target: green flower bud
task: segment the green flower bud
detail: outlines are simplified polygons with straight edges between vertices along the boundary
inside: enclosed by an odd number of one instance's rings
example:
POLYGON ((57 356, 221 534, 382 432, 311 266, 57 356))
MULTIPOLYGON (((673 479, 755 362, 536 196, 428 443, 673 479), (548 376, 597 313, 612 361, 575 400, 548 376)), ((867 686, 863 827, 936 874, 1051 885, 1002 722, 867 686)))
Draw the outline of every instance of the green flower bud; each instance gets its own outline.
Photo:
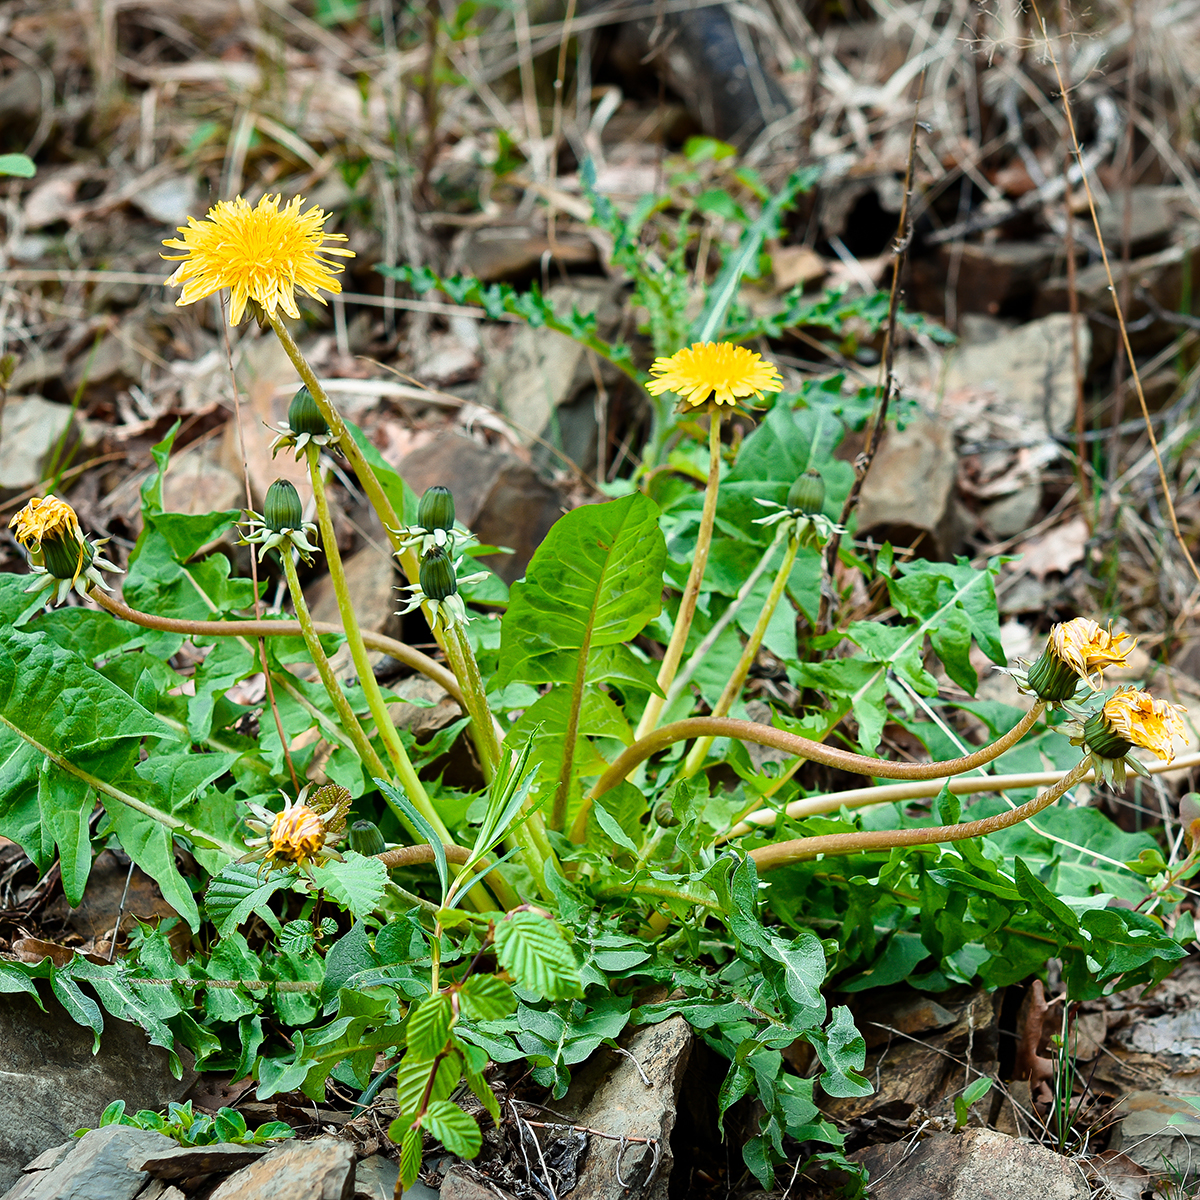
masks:
POLYGON ((449 489, 441 485, 435 485, 426 490, 419 503, 417 524, 428 530, 452 530, 455 520, 455 505, 453 497, 449 489))
POLYGON ((1052 703, 1069 699, 1074 695, 1080 684, 1080 677, 1075 669, 1047 649, 1029 669, 1027 673, 1027 679, 1030 687, 1041 700, 1052 703))
POLYGON ((287 423, 293 434, 326 435, 331 431, 310 391, 306 386, 302 386, 293 397, 288 410, 287 423))
POLYGON ((76 578, 91 565, 94 555, 91 547, 86 538, 81 541, 76 539, 73 534, 67 533, 65 537, 55 536, 47 536, 40 542, 45 568, 50 575, 58 579, 72 580, 76 578))
POLYGON ((293 529, 300 529, 303 524, 303 510, 299 495, 295 487, 289 480, 277 479, 269 488, 264 501, 264 524, 275 533, 293 529))
POLYGON ((675 814, 672 804, 665 800, 657 804, 654 810, 654 819, 658 825, 667 828, 678 826, 681 822, 675 814))
POLYGON ((355 821, 350 827, 348 837, 350 849, 363 856, 373 856, 383 853, 386 849, 386 845, 382 835, 376 824, 367 820, 355 821))
POLYGON ((809 469, 795 480, 789 491, 786 503, 788 508, 795 512, 806 514, 820 513, 824 505, 826 490, 823 478, 816 469, 809 469))
POLYGON ((419 580, 421 589, 427 598, 440 601, 456 594, 458 590, 456 573, 452 562, 444 550, 439 547, 433 547, 425 555, 420 563, 419 580))
POLYGON ((1084 737, 1088 748, 1100 757, 1110 759, 1121 759, 1132 749, 1132 745, 1112 729, 1102 708, 1088 719, 1083 728, 1084 737))

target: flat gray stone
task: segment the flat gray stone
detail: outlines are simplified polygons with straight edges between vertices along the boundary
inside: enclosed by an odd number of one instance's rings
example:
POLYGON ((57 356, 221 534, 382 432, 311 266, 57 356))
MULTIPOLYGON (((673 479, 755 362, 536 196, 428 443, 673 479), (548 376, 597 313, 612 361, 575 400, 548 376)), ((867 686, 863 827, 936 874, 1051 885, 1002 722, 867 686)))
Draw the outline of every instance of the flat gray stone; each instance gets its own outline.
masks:
POLYGON ((1135 1163, 1153 1172, 1161 1172, 1165 1163, 1190 1182, 1196 1178, 1200 1153, 1200 1113, 1182 1098, 1151 1092, 1136 1092, 1122 1099, 1119 1111, 1122 1115, 1113 1134, 1111 1149, 1122 1152, 1135 1163))
POLYGON ((595 1056, 593 1071, 610 1065, 609 1073, 597 1083, 586 1068, 576 1079, 563 1107, 570 1113, 572 1098, 586 1095, 586 1101, 575 1122, 610 1135, 658 1139, 658 1157, 647 1143, 628 1143, 623 1149, 620 1141, 590 1136, 572 1195, 589 1200, 665 1200, 673 1161, 670 1138, 676 1122, 680 1086, 696 1038, 684 1018, 675 1016, 663 1022, 641 1028, 623 1041, 627 1053, 615 1058, 610 1053, 595 1056), (621 1181, 617 1179, 618 1155, 621 1181))
POLYGON ((48 1012, 43 1012, 28 995, 1 994, 0 1003, 0 1189, 10 1189, 19 1179, 23 1168, 49 1148, 67 1142, 80 1126, 96 1126, 105 1107, 117 1098, 125 1100, 128 1111, 163 1109, 169 1101, 180 1099, 196 1075, 186 1069, 182 1081, 172 1078, 165 1049, 151 1046, 143 1030, 106 1014, 99 1052, 93 1055, 93 1033, 76 1025, 54 999, 47 999, 48 1012))
POLYGON ((872 1200, 1032 1200, 1088 1200, 1092 1192, 1078 1164, 1043 1147, 1023 1142, 988 1129, 968 1129, 960 1133, 937 1133, 915 1144, 911 1139, 867 1148, 848 1156, 867 1167, 871 1177, 870 1192, 872 1200))
POLYGON ((177 1144, 172 1139, 158 1133, 121 1125, 111 1125, 100 1129, 93 1129, 76 1143, 75 1148, 51 1169, 34 1171, 7 1193, 3 1200, 133 1200, 149 1179, 147 1173, 138 1169, 133 1162, 177 1144))
MULTIPOLYGON (((399 1173, 399 1166, 397 1162, 380 1155, 373 1155, 358 1162, 355 1168, 354 1185, 354 1200, 393 1200, 396 1183, 399 1173)), ((437 1193, 425 1188, 430 1194, 430 1200, 436 1200, 437 1193)), ((404 1192, 404 1197, 408 1198, 412 1189, 404 1192)), ((411 1200, 421 1200, 414 1194, 411 1200)), ((414 1187, 424 1187, 418 1183, 414 1187)))
POLYGON ((227 1174, 250 1165, 269 1152, 265 1146, 249 1146, 230 1143, 218 1143, 213 1145, 192 1147, 176 1146, 150 1156, 141 1165, 141 1169, 154 1178, 169 1180, 216 1173, 227 1174))
POLYGON ((3 437, 0 443, 0 489, 20 490, 36 485, 42 477, 42 471, 65 434, 69 443, 72 435, 66 433, 75 421, 70 406, 51 402, 39 396, 29 396, 22 399, 9 400, 3 414, 3 437))
POLYGON ((225 1179, 210 1196, 208 1200, 352 1200, 354 1193, 354 1150, 349 1144, 330 1137, 323 1137, 311 1141, 293 1142, 271 1153, 225 1179))

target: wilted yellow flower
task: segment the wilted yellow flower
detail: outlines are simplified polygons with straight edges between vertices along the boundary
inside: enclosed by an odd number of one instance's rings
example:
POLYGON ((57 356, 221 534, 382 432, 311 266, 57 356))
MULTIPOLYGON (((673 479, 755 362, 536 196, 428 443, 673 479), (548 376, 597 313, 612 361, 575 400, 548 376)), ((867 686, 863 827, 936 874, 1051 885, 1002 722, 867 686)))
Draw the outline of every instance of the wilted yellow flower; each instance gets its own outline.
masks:
POLYGON ((251 851, 241 861, 261 861, 269 868, 281 863, 293 864, 306 871, 330 858, 341 858, 330 847, 341 835, 350 801, 349 791, 337 785, 327 785, 316 792, 307 804, 308 784, 294 802, 285 795, 284 809, 277 814, 257 804, 247 803, 252 815, 246 819, 246 826, 262 836, 245 840, 251 851))
POLYGON ((333 275, 344 267, 324 256, 354 257, 352 250, 324 245, 326 240, 345 241, 345 235, 324 233, 323 226, 329 215, 317 206, 302 214, 303 197, 294 197, 280 210, 281 195, 264 196, 253 209, 243 197, 216 203, 201 222, 189 216, 188 226, 178 228, 184 238, 165 240, 163 245, 184 251, 183 255, 161 256, 167 260, 183 260, 166 284, 184 287, 177 306, 195 303, 226 287, 231 290, 231 323, 239 324, 250 300, 272 315, 279 306, 288 317, 299 318, 294 289, 298 288, 324 305, 320 290, 340 294, 341 284, 333 275))
POLYGON ((1118 689, 1103 705, 1103 715, 1112 731, 1129 743, 1149 750, 1162 761, 1171 762, 1175 756, 1173 744, 1175 737, 1186 737, 1186 728, 1181 714, 1187 711, 1181 706, 1154 698, 1146 692, 1130 687, 1118 689))
POLYGON ((38 552, 42 541, 47 538, 65 540, 72 538, 81 543, 84 537, 74 509, 66 502, 51 495, 43 498, 34 498, 13 516, 9 523, 16 539, 27 552, 38 552))
POLYGON ((759 354, 739 345, 707 342, 694 344, 668 357, 658 357, 650 368, 653 379, 646 385, 647 391, 656 396, 666 391, 673 392, 689 405, 696 407, 712 398, 717 406, 724 404, 735 406, 739 400, 752 395, 761 402, 764 392, 779 392, 783 387, 782 381, 774 365, 763 360, 759 354))
POLYGON ((1124 666, 1129 655, 1136 645, 1136 639, 1125 633, 1112 633, 1111 626, 1106 630, 1093 621, 1079 617, 1054 626, 1049 633, 1048 647, 1055 656, 1074 669, 1077 674, 1095 687, 1092 676, 1103 672, 1107 666, 1124 666))

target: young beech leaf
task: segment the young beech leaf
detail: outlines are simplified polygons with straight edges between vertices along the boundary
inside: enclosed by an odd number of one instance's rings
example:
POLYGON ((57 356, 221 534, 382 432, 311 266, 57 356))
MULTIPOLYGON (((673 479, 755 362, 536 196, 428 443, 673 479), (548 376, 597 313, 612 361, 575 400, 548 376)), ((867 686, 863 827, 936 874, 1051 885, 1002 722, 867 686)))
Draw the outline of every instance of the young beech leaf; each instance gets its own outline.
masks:
POLYGON ((323 888, 334 901, 351 912, 358 920, 366 917, 379 906, 387 886, 388 879, 387 870, 383 863, 375 857, 366 857, 348 850, 342 862, 332 860, 325 865, 313 868, 313 876, 319 887, 323 888))
POLYGON ((496 953, 501 965, 511 973, 519 986, 544 998, 553 1000, 583 996, 582 985, 574 952, 553 921, 535 912, 522 910, 511 914, 497 924, 495 936, 496 953))
POLYGON ((473 975, 467 979, 459 991, 462 1014, 470 1020, 483 1021, 500 1020, 516 1009, 516 1000, 510 985, 492 975, 473 975))
POLYGON ((416 1058, 412 1053, 406 1054, 396 1073, 397 1106, 402 1120, 412 1120, 423 1098, 427 1097, 432 1101, 447 1098, 459 1084, 462 1072, 462 1058, 457 1052, 452 1052, 439 1059, 429 1060, 416 1058), (431 1088, 429 1079, 436 1068, 436 1075, 431 1088))
POLYGON ((419 1059, 432 1060, 445 1049, 454 1017, 450 997, 444 994, 436 994, 428 997, 410 1013, 407 1029, 407 1044, 409 1055, 419 1059))
POLYGON ((450 1100, 441 1100, 430 1104, 423 1118, 423 1126, 441 1141, 444 1147, 452 1153, 464 1158, 471 1158, 479 1153, 482 1143, 482 1136, 477 1122, 450 1100))
POLYGON ((402 1132, 400 1174, 403 1187, 406 1191, 415 1184, 419 1175, 422 1161, 422 1131, 415 1127, 404 1130, 402 1121, 396 1120, 391 1127, 388 1134, 394 1141, 402 1132))

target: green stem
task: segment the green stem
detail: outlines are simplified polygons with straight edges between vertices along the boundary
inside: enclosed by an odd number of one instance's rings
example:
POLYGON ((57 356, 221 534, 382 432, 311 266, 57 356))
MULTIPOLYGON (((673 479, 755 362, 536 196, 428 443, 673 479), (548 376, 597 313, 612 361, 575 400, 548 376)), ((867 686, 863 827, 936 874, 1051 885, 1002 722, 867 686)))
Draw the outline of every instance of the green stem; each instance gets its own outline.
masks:
MULTIPOLYGON (((372 746, 338 682, 314 628, 296 570, 292 548, 285 544, 280 555, 295 611, 306 646, 332 704, 364 767, 370 776, 388 777, 386 769, 372 746)), ((421 835, 413 828, 409 832, 419 840, 421 835)))
POLYGON ((490 782, 495 772, 500 756, 499 734, 487 701, 481 674, 470 643, 463 629, 456 625, 451 625, 443 631, 442 644, 447 660, 460 686, 463 705, 471 719, 471 729, 485 779, 490 782))
POLYGON ((711 895, 707 895, 688 889, 653 880, 641 879, 632 884, 612 884, 603 886, 594 892, 595 899, 600 900, 627 898, 632 895, 647 896, 671 900, 678 900, 691 904, 707 907, 718 912, 723 911, 719 902, 711 895))
MULTIPOLYGON (((735 668, 713 710, 712 716, 721 717, 726 715, 739 695, 748 673, 756 658, 770 621, 784 593, 799 546, 798 539, 791 538, 769 594, 735 668)), ((683 778, 690 778, 700 769, 715 739, 710 735, 697 740, 686 758, 683 769, 683 778)))
POLYGON ((443 840, 452 840, 434 809, 396 730, 367 654, 349 591, 332 521, 318 458, 319 448, 311 443, 307 451, 307 461, 315 498, 317 519, 330 576, 352 659, 369 708, 397 775, 414 805, 430 822, 443 840))
POLYGON ((677 673, 694 615, 710 549, 717 503, 721 456, 721 411, 714 405, 710 421, 709 440, 710 462, 700 526, 692 564, 681 600, 673 631, 657 676, 657 683, 663 695, 650 697, 636 731, 635 740, 643 738, 654 730, 664 707, 666 694, 671 687, 677 673))
POLYGON ((219 850, 236 858, 244 852, 244 848, 195 830, 181 819, 158 809, 115 786, 84 771, 56 752, 41 744, 0 714, 0 721, 47 759, 63 770, 73 775, 95 790, 154 820, 169 829, 172 833, 183 835, 200 845, 219 850))
POLYGON ((751 854, 760 872, 797 862, 808 861, 823 856, 838 856, 910 846, 920 846, 959 841, 985 836, 1029 819, 1056 801, 1091 772, 1090 756, 1036 798, 1010 811, 976 821, 944 826, 898 830, 883 830, 816 836, 777 843, 753 850, 751 854))

